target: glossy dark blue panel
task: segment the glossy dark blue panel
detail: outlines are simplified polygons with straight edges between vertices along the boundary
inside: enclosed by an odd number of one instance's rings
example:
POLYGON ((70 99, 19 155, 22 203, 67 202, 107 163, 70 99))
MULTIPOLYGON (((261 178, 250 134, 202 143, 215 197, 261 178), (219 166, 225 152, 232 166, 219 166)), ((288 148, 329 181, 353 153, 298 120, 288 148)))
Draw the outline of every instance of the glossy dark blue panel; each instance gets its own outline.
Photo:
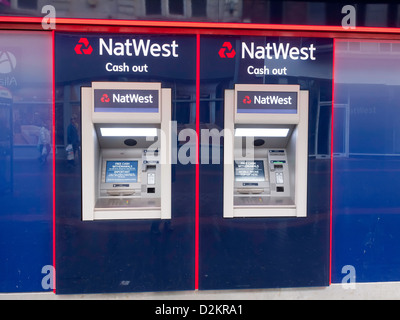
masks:
POLYGON ((400 224, 400 200, 398 191, 400 186, 400 148, 399 139, 400 109, 398 108, 400 101, 398 74, 400 70, 399 44, 386 41, 337 41, 335 62, 335 107, 333 187, 333 224, 332 281, 340 283, 344 277, 348 275, 348 266, 353 267, 356 282, 396 281, 400 280, 400 239, 398 231, 400 224))
POLYGON ((1 205, 0 214, 0 292, 19 292, 42 291, 50 289, 47 285, 42 286, 42 280, 46 273, 42 273, 43 267, 52 265, 52 155, 51 149, 52 105, 52 56, 51 35, 37 32, 9 32, 0 32, 0 201, 1 205))
POLYGON ((172 166, 172 220, 131 220, 82 222, 81 217, 81 172, 87 168, 82 168, 79 157, 74 163, 68 163, 64 150, 67 139, 67 131, 71 116, 80 114, 80 87, 89 85, 93 81, 118 81, 161 82, 163 88, 172 88, 172 120, 177 122, 178 132, 188 126, 193 126, 195 119, 194 97, 195 93, 195 71, 196 45, 195 36, 119 34, 69 34, 57 33, 55 40, 57 104, 56 109, 56 133, 60 148, 56 166, 57 207, 56 222, 56 245, 57 293, 120 292, 182 290, 194 289, 194 206, 195 184, 194 164, 183 165, 179 163, 172 166), (178 44, 176 53, 180 57, 153 57, 149 54, 137 56, 100 54, 99 38, 125 43, 126 39, 143 40, 145 45, 150 40, 161 44, 174 41, 178 44), (119 64, 125 63, 131 65, 148 65, 148 72, 137 73, 129 72, 111 72, 106 69, 106 63, 119 64), (90 54, 76 54, 75 49, 81 38, 87 38, 94 51, 90 54))
MULTIPOLYGON (((329 281, 330 167, 330 124, 332 103, 332 72, 333 42, 328 39, 258 37, 233 37, 201 36, 201 91, 200 120, 202 128, 216 128, 220 130, 224 129, 224 90, 231 89, 238 83, 299 84, 302 90, 309 90, 309 122, 308 183, 306 187, 308 191, 308 209, 306 218, 223 218, 223 164, 200 164, 200 272, 199 277, 200 289, 229 289, 313 286, 327 286, 329 281), (314 59, 268 59, 268 55, 272 55, 273 51, 261 51, 252 58, 243 53, 242 41, 246 43, 249 49, 254 42, 254 48, 270 46, 289 45, 304 47, 313 45, 316 49, 314 59), (270 75, 254 74, 252 70, 265 67, 270 69, 270 75), (272 75, 272 69, 280 69, 281 75, 272 75), (225 52, 232 52, 232 47, 236 54, 229 57, 225 52)), ((223 147, 220 155, 223 160, 223 147)))

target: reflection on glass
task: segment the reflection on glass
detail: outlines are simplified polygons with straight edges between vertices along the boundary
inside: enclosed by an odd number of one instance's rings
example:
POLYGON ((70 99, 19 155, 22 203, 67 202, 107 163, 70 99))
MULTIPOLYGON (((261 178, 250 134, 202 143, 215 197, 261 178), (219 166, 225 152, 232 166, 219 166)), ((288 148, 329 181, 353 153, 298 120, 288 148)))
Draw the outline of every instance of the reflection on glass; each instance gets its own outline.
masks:
MULTIPOLYGON (((350 265, 357 271, 357 282, 396 281, 400 279, 399 269, 400 263, 398 259, 400 252, 396 234, 400 224, 400 200, 399 196, 400 180, 400 77, 400 41, 382 41, 336 40, 335 69, 334 147, 333 184, 333 237, 335 241, 333 253, 332 278, 333 282, 341 282, 343 277, 342 270, 343 266, 350 265)), ((387 5, 370 5, 381 19, 388 10, 387 5)))
POLYGON ((36 32, 22 32, 9 31, 0 33, 0 201, 1 205, 0 216, 0 292, 43 291, 41 284, 42 275, 40 271, 44 266, 52 264, 51 238, 52 234, 52 129, 52 58, 51 34, 36 32))

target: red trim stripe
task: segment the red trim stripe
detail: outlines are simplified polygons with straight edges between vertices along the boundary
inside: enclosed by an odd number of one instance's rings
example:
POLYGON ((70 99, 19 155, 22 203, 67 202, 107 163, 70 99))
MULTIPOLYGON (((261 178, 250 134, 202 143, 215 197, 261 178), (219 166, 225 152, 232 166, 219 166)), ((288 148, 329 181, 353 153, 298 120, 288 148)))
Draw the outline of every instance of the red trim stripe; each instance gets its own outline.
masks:
MULTIPOLYGON (((56 24, 61 25, 78 25, 95 26, 146 27, 180 28, 197 29, 219 29, 242 30, 266 30, 289 31, 333 32, 348 33, 375 33, 396 34, 400 34, 400 28, 374 27, 357 27, 354 29, 345 29, 341 26, 311 25, 271 24, 243 23, 206 22, 167 21, 132 20, 112 19, 114 20, 104 19, 88 19, 66 18, 57 18, 56 24)), ((0 16, 0 23, 20 23, 41 24, 43 17, 37 17, 0 16)), ((205 30, 196 30, 196 33, 200 33, 205 30)))
POLYGON ((52 126, 52 130, 53 152, 52 170, 53 196, 53 255, 53 292, 56 293, 56 276, 55 272, 56 268, 56 168, 56 143, 55 136, 56 138, 55 131, 55 32, 56 31, 52 30, 52 96, 53 102, 52 109, 53 107, 52 126))
POLYGON ((332 99, 331 122, 331 133, 330 168, 330 175, 331 173, 330 182, 330 227, 329 250, 329 285, 331 285, 332 281, 332 236, 333 228, 332 224, 333 218, 333 166, 334 160, 333 162, 334 146, 334 104, 335 70, 335 55, 336 41, 337 40, 333 39, 333 50, 332 73, 332 99))
POLYGON ((195 290, 199 290, 199 213, 200 173, 200 111, 200 107, 199 103, 200 99, 200 34, 197 34, 196 37, 196 123, 197 145, 196 163, 195 184, 196 184, 195 189, 195 290))

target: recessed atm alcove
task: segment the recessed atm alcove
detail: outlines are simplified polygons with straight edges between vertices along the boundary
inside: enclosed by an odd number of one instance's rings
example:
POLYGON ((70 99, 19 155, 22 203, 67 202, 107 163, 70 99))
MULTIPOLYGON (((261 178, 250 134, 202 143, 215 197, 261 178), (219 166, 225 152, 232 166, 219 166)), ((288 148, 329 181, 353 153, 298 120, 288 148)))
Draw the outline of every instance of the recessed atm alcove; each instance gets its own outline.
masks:
POLYGON ((307 213, 308 115, 308 91, 302 91, 298 85, 243 85, 236 85, 234 90, 225 90, 225 136, 230 133, 231 139, 224 139, 224 218, 247 217, 305 217, 307 213))
POLYGON ((171 219, 171 181, 169 125, 171 117, 171 90, 161 88, 161 83, 109 82, 93 82, 91 87, 82 89, 82 220, 88 221, 97 220, 130 219, 171 219))

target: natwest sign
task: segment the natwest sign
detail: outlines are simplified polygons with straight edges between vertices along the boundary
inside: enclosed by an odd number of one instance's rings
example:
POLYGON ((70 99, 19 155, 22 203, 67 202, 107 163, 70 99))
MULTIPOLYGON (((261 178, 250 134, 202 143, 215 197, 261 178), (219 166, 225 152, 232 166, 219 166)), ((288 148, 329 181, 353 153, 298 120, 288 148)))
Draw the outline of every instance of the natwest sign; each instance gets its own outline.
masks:
MULTIPOLYGON (((287 43, 281 43, 271 42, 261 45, 257 44, 254 42, 249 42, 241 41, 241 58, 244 59, 248 58, 252 59, 273 60, 271 59, 296 60, 316 60, 315 53, 317 49, 313 44, 306 46, 298 46, 287 43)), ((234 58, 236 54, 231 42, 224 42, 218 53, 221 58, 234 58)))
POLYGON ((97 112, 158 112, 159 104, 159 90, 134 89, 94 89, 94 111, 97 112))
POLYGON ((297 92, 266 91, 237 91, 237 113, 286 113, 297 113, 297 92))
POLYGON ((107 39, 99 38, 99 55, 132 56, 141 56, 148 57, 146 56, 159 57, 179 57, 177 50, 178 46, 175 39, 170 42, 162 43, 155 42, 150 39, 138 39, 127 39, 124 41, 116 41, 112 38, 107 39))
POLYGON ((285 59, 296 60, 316 60, 315 54, 316 48, 313 44, 304 47, 294 46, 289 43, 268 43, 265 45, 257 45, 253 42, 248 43, 242 42, 241 54, 242 59, 247 57, 253 59, 269 59, 267 60, 276 59, 280 59, 287 60, 285 59))

